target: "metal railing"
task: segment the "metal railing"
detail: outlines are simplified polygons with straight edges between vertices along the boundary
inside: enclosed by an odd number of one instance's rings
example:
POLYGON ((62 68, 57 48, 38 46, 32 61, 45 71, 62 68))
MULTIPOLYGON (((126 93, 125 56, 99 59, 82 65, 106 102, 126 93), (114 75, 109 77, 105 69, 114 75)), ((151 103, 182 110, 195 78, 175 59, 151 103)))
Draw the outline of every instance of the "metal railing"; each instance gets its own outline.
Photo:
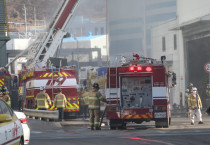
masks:
POLYGON ((53 111, 43 110, 26 109, 23 109, 23 113, 24 112, 26 116, 32 117, 36 117, 44 119, 53 119, 58 120, 59 116, 59 114, 58 110, 53 111))

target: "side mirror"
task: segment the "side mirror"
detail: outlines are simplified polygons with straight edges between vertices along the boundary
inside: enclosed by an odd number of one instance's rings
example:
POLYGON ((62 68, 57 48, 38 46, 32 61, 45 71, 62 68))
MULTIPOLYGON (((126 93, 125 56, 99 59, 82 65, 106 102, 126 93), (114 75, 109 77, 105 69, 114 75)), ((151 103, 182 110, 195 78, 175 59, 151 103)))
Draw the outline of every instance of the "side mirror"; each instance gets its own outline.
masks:
POLYGON ((12 120, 12 117, 10 115, 4 114, 0 114, 0 121, 1 123, 8 122, 12 120))

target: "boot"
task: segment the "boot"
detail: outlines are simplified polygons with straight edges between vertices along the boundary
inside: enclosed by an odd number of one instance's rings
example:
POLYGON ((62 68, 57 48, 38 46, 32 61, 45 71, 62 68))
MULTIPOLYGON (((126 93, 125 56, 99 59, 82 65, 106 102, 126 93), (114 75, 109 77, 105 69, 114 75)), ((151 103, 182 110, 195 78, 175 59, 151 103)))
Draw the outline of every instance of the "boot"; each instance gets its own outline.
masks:
POLYGON ((91 130, 94 130, 94 126, 91 126, 91 130))

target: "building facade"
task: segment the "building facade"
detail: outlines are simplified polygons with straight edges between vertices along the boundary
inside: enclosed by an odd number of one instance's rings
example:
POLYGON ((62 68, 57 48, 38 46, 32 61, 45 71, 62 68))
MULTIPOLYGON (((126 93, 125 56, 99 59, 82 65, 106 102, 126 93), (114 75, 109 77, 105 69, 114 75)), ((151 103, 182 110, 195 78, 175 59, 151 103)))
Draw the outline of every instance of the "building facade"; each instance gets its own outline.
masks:
POLYGON ((161 52, 166 56, 173 55, 172 59, 171 68, 177 75, 177 86, 175 89, 173 102, 180 105, 184 105, 183 95, 191 82, 194 86, 198 88, 198 91, 205 107, 207 105, 206 101, 210 96, 205 92, 209 91, 207 87, 210 82, 208 78, 209 74, 204 70, 204 65, 208 62, 210 62, 210 34, 210 15, 209 17, 210 9, 210 1, 206 0, 201 1, 191 0, 177 0, 177 18, 168 22, 162 24, 153 28, 152 31, 152 52, 154 51, 152 54, 153 57, 158 57, 158 53, 154 53, 157 52, 161 52), (175 43, 177 47, 177 50, 173 50, 174 52, 171 51, 175 43), (163 48, 166 50, 163 52, 163 48), (190 2, 190 7, 188 6, 190 2))
POLYGON ((176 17, 176 0, 128 0, 108 0, 107 5, 108 17, 107 21, 108 25, 109 43, 110 56, 117 55, 131 55, 134 53, 140 53, 146 56, 151 56, 151 37, 150 28, 156 24, 176 17))
POLYGON ((9 41, 10 37, 9 39, 9 29, 7 20, 6 5, 6 0, 0 0, 0 55, 1 53, 0 62, 0 67, 3 67, 7 64, 8 60, 7 62, 6 47, 6 42, 9 41))

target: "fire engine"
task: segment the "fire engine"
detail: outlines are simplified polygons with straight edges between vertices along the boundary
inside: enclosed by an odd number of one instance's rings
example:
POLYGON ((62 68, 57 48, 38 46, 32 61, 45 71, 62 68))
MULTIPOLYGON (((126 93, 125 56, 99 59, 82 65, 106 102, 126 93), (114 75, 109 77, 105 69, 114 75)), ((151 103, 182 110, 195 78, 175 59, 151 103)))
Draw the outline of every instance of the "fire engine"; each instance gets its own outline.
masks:
MULTIPOLYGON (((8 71, 7 73, 4 68, 0 68, 0 89, 2 86, 10 86, 11 78, 10 80, 11 76, 8 71)), ((0 94, 0 100, 3 96, 2 92, 1 91, 0 94)), ((8 87, 7 87, 7 89, 11 89, 8 87)))
MULTIPOLYGON (((52 101, 53 101, 55 96, 58 92, 58 88, 62 89, 63 94, 65 94, 68 102, 66 108, 64 111, 64 116, 75 116, 79 111, 79 100, 77 90, 78 81, 77 76, 75 69, 62 64, 64 61, 61 59, 52 58, 55 56, 56 52, 61 45, 62 39, 68 34, 65 30, 67 24, 70 20, 73 14, 74 9, 75 9, 79 2, 79 0, 62 0, 59 8, 56 12, 53 21, 49 25, 47 29, 47 33, 40 35, 37 39, 26 51, 28 51, 27 60, 24 69, 20 72, 19 77, 20 82, 19 85, 19 95, 23 96, 26 108, 33 109, 37 109, 34 107, 36 94, 39 92, 40 86, 44 86, 52 101)), ((12 62, 5 67, 7 67, 15 60, 19 57, 26 52, 23 52, 16 57, 12 62)), ((56 109, 55 106, 52 106, 48 109, 51 110, 56 109)))
MULTIPOLYGON (((45 86, 46 94, 47 92, 50 97, 53 101, 55 96, 58 92, 58 88, 62 88, 62 93, 65 94, 67 101, 67 105, 65 109, 64 110, 64 114, 66 118, 74 116, 76 116, 76 114, 79 110, 79 99, 77 93, 77 75, 75 70, 73 69, 55 68, 53 69, 44 69, 36 70, 32 72, 23 72, 22 77, 22 79, 20 79, 20 95, 24 95, 24 93, 26 97, 25 100, 26 104, 25 108, 34 109, 35 100, 36 95, 40 92, 40 88, 41 86, 45 86), (26 88, 25 93, 24 92, 24 88, 25 90, 26 88)), ((55 106, 51 106, 48 110, 52 110, 56 109, 55 106)))
POLYGON ((110 129, 114 129, 118 128, 125 129, 128 122, 132 122, 140 124, 144 121, 148 122, 151 121, 155 121, 155 127, 164 127, 168 128, 170 124, 171 120, 171 115, 169 97, 169 90, 172 85, 170 83, 169 77, 173 75, 173 86, 175 86, 175 78, 175 73, 169 72, 163 63, 157 61, 149 58, 143 59, 137 54, 135 54, 136 59, 123 64, 122 66, 113 67, 109 67, 107 71, 107 81, 106 98, 107 100, 106 117, 109 121, 110 129))
MULTIPOLYGON (((4 87, 4 72, 2 71, 0 71, 0 89, 3 85, 4 87)), ((0 91, 0 99, 1 99, 3 95, 2 94, 0 91)))

